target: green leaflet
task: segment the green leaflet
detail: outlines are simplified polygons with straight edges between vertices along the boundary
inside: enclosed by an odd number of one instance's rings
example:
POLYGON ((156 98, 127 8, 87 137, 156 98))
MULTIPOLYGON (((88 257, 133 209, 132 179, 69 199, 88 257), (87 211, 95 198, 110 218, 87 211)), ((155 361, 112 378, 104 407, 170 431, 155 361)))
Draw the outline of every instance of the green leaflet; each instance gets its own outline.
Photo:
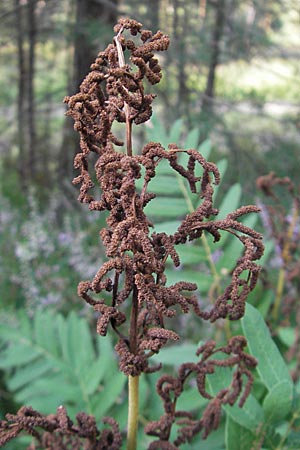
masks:
POLYGON ((214 281, 213 276, 210 274, 205 272, 203 269, 191 268, 188 267, 181 270, 167 269, 165 273, 167 277, 167 285, 172 285, 179 281, 179 280, 183 280, 197 284, 199 292, 203 294, 206 294, 214 281))
POLYGON ((164 232, 168 234, 174 234, 181 223, 179 220, 172 220, 170 221, 163 222, 161 223, 155 224, 154 231, 157 233, 164 232))
POLYGON ((25 341, 20 340, 17 346, 9 345, 3 352, 1 356, 0 368, 5 369, 12 368, 16 366, 30 363, 36 359, 40 356, 41 351, 38 347, 32 346, 30 341, 25 341))
MULTIPOLYGON (((262 408, 256 399, 250 394, 242 408, 235 404, 233 406, 225 405, 223 408, 233 421, 237 423, 241 426, 254 433, 256 433, 264 421, 264 413, 262 408)), ((222 367, 215 367, 215 373, 208 377, 208 384, 210 392, 214 396, 222 389, 230 385, 232 378, 232 371, 230 368, 222 367)))
POLYGON ((179 142, 181 134, 182 134, 183 122, 183 120, 179 118, 179 119, 176 120, 171 127, 170 132, 168 136, 168 140, 169 140, 167 145, 170 143, 175 143, 179 142))
POLYGON ((278 335, 280 339, 287 347, 291 347, 294 343, 296 338, 296 329, 291 327, 279 327, 278 330, 278 335))
POLYGON ((229 189, 224 197, 220 206, 219 209, 218 219, 223 219, 240 205, 241 192, 241 188, 240 184, 237 183, 232 186, 229 189))
POLYGON ((266 427, 266 431, 264 445, 262 448, 262 429, 257 431, 259 433, 254 434, 231 419, 231 417, 227 414, 226 421, 225 434, 226 450, 247 450, 251 449, 256 450, 269 450, 279 448, 281 447, 277 447, 280 441, 280 436, 273 431, 266 427))
POLYGON ((210 139, 206 139, 206 140, 202 142, 200 146, 198 148, 199 152, 207 159, 208 159, 211 151, 211 143, 210 139))
POLYGON ((205 263, 206 263, 207 259, 206 255, 202 246, 201 245, 187 242, 186 244, 182 245, 178 245, 176 246, 176 250, 178 253, 180 258, 181 264, 186 265, 205 263))
POLYGON ((229 450, 248 450, 253 448, 253 444, 257 438, 252 432, 241 426, 231 419, 232 418, 227 414, 226 421, 225 435, 226 449, 229 450))
POLYGON ((184 362, 195 362, 195 363, 199 361, 199 357, 196 356, 197 345, 193 343, 187 343, 187 342, 180 345, 169 346, 160 350, 159 354, 152 356, 151 361, 152 361, 158 364, 161 363, 164 365, 176 366, 180 366, 184 362))
POLYGON ((86 370, 91 363, 96 359, 96 356, 90 333, 87 322, 86 320, 79 320, 75 312, 74 311, 69 314, 68 319, 68 338, 69 348, 71 356, 72 365, 79 377, 83 369, 86 370))
POLYGON ((287 381, 290 387, 291 393, 293 388, 293 384, 287 367, 277 347, 272 339, 268 328, 259 312, 252 305, 248 304, 246 306, 246 313, 242 320, 242 325, 244 332, 251 353, 258 361, 257 370, 262 380, 268 389, 271 390, 283 381, 287 381))
POLYGON ((288 436, 286 444, 287 444, 286 448, 289 450, 299 450, 300 446, 300 432, 298 431, 291 431, 288 436))
POLYGON ((199 409, 203 410, 206 405, 208 401, 201 396, 197 390, 198 389, 194 386, 187 385, 185 390, 184 392, 179 398, 177 402, 177 410, 186 411, 195 411, 199 416, 199 409))
POLYGON ((58 356, 59 352, 58 346, 58 341, 55 337, 55 326, 53 326, 53 322, 55 319, 51 312, 46 313, 42 309, 38 309, 35 314, 35 317, 33 325, 34 333, 34 337, 35 341, 39 343, 40 346, 51 354, 58 356))
MULTIPOLYGON (((154 192, 158 197, 159 195, 174 197, 175 199, 178 194, 178 189, 174 189, 174 186, 175 187, 179 188, 176 177, 176 173, 175 172, 171 172, 171 168, 169 174, 163 174, 160 176, 150 181, 149 186, 149 191, 154 192)), ((152 206, 155 202, 155 200, 152 200, 152 206)), ((161 197, 160 197, 156 200, 160 200, 161 197)))
POLYGON ((88 396, 93 394, 98 388, 104 376, 106 366, 104 361, 102 359, 102 352, 101 357, 97 356, 97 359, 88 367, 84 371, 82 375, 82 382, 85 387, 85 391, 88 396))
POLYGON ((170 197, 160 197, 159 199, 155 199, 150 202, 145 208, 145 212, 150 218, 154 217, 155 218, 166 218, 170 219, 173 218, 184 217, 188 212, 186 202, 183 198, 172 197, 172 202, 170 197))
POLYGON ((282 380, 270 390, 264 400, 263 405, 266 417, 270 422, 275 423, 286 417, 291 410, 293 393, 289 380, 282 380))
POLYGON ((202 439, 201 434, 197 435, 190 443, 184 444, 180 446, 180 450, 225 450, 224 437, 225 432, 223 423, 221 423, 217 429, 210 433, 208 437, 204 440, 202 439))
POLYGON ((126 378, 118 372, 117 364, 109 338, 97 339, 97 347, 93 342, 86 320, 77 316, 74 312, 65 317, 50 311, 37 311, 30 321, 24 312, 19 315, 19 325, 14 327, 7 324, 1 324, 0 368, 6 370, 6 385, 18 402, 29 405, 47 414, 54 411, 61 404, 65 405, 71 416, 82 410, 94 415, 99 409, 104 416, 110 407, 114 404, 123 389, 126 378), (113 389, 105 389, 109 385, 113 385, 113 389))
MULTIPOLYGON (((173 124, 168 134, 162 122, 154 112, 152 115, 151 121, 146 129, 147 141, 156 142, 160 142, 162 146, 167 149, 169 144, 174 143, 181 145, 180 141, 182 141, 181 137, 184 132, 184 124, 182 119, 177 119, 173 124)), ((188 149, 197 148, 199 144, 200 134, 199 128, 194 128, 185 136, 184 141, 184 148, 188 149)), ((211 144, 209 140, 205 140, 198 149, 204 155, 202 156, 207 157, 209 153, 211 148, 211 144)))
POLYGON ((38 378, 42 377, 45 373, 49 373, 54 370, 52 361, 48 360, 42 357, 34 361, 29 364, 25 365, 21 371, 17 370, 10 378, 9 382, 9 386, 11 391, 15 391, 27 385, 32 382, 38 378))
POLYGON ((120 397, 125 385, 127 378, 123 373, 124 372, 110 371, 108 369, 106 381, 104 385, 97 396, 93 396, 92 401, 92 412, 95 417, 102 417, 106 415, 109 409, 114 403, 119 401, 120 397))
MULTIPOLYGON (((200 130, 197 128, 193 128, 188 134, 184 140, 184 145, 186 149, 190 149, 197 148, 198 146, 199 141, 200 137, 200 130)), ((207 146, 209 146, 209 151, 210 149, 210 141, 208 140, 204 142, 208 142, 207 146)), ((203 152, 198 148, 201 154, 203 152)), ((202 144, 204 151, 204 145, 202 144)))
POLYGON ((257 371, 259 375, 269 392, 264 401, 263 405, 266 416, 274 422, 284 418, 292 408, 293 392, 293 383, 290 377, 289 371, 278 349, 272 339, 269 331, 260 313, 251 305, 247 304, 246 309, 246 313, 242 321, 243 330, 248 342, 248 346, 251 353, 258 361, 257 371))
MULTIPOLYGON (((242 251, 242 243, 237 239, 232 239, 229 233, 221 232, 221 237, 220 241, 214 244, 215 249, 220 249, 221 255, 216 264, 217 269, 219 273, 224 270, 231 271, 235 266, 236 262, 240 256, 242 251), (227 244, 224 247, 224 242, 227 244)), ((255 214, 251 214, 242 221, 247 226, 252 227, 256 224, 257 217, 255 214)))
POLYGON ((169 138, 164 127, 162 122, 155 113, 153 113, 151 119, 151 121, 146 129, 147 139, 147 143, 148 141, 155 142, 160 142, 162 146, 166 146, 170 143, 169 138))

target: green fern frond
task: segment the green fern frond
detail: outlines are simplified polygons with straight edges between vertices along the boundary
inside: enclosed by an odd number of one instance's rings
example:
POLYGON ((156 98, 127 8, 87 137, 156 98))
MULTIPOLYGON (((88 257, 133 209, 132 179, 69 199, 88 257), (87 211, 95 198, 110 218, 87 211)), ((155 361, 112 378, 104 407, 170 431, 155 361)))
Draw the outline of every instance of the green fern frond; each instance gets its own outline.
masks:
POLYGON ((23 312, 19 314, 16 326, 1 323, 0 340, 0 369, 5 370, 5 381, 8 390, 13 393, 16 401, 28 405, 47 414, 54 411, 60 404, 64 404, 72 417, 81 410, 100 417, 106 414, 111 406, 115 403, 122 392, 126 379, 123 374, 119 373, 110 338, 98 338, 96 346, 93 341, 86 320, 71 313, 66 317, 50 311, 37 310, 32 320, 23 312))

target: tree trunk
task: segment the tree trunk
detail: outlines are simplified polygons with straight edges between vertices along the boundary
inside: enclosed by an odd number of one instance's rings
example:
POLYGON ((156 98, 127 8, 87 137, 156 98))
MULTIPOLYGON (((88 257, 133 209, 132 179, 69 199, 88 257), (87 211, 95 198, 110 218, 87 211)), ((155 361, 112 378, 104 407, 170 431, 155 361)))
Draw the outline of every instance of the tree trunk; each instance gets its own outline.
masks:
POLYGON ((186 82, 187 78, 186 69, 186 30, 189 25, 189 20, 187 8, 187 5, 179 0, 173 0, 174 15, 173 18, 173 30, 174 46, 176 50, 176 57, 178 62, 177 67, 177 79, 178 81, 177 98, 176 106, 177 116, 182 116, 183 114, 187 120, 188 118, 188 114, 189 94, 186 82))
POLYGON ((35 9, 36 5, 36 0, 31 0, 28 4, 27 8, 28 16, 27 22, 28 24, 28 42, 29 46, 28 55, 28 87, 27 85, 28 93, 28 139, 29 161, 29 172, 32 179, 34 179, 36 174, 36 134, 35 111, 35 96, 34 89, 35 67, 35 49, 37 32, 36 23, 35 9))
POLYGON ((75 36, 74 47, 74 67, 73 88, 74 92, 72 94, 77 92, 80 84, 89 71, 91 65, 100 49, 105 47, 108 39, 105 35, 108 34, 111 36, 112 28, 115 24, 117 20, 117 0, 113 0, 109 4, 104 6, 100 0, 76 0, 75 36), (101 42, 94 42, 89 31, 89 24, 97 22, 100 31, 98 36, 104 40, 101 42))
POLYGON ((145 27, 147 27, 155 32, 160 29, 160 0, 152 0, 152 1, 145 4, 147 8, 145 17, 141 20, 141 21, 145 27))
MULTIPOLYGON (((72 95, 78 91, 80 85, 84 78, 90 70, 90 66, 98 54, 99 50, 103 50, 112 36, 112 28, 115 24, 117 20, 117 14, 118 0, 111 0, 108 4, 99 0, 76 0, 75 24, 74 29, 74 58, 69 95, 72 95), (99 29, 98 39, 93 39, 89 31, 91 22, 99 29)), ((79 144, 78 133, 75 133, 73 127, 73 121, 70 117, 66 117, 63 132, 63 140, 61 150, 60 164, 58 172, 59 182, 63 182, 66 177, 73 178, 73 159, 79 148, 79 144)))
POLYGON ((22 188, 26 188, 28 174, 26 172, 26 147, 25 122, 24 124, 26 110, 25 103, 26 81, 25 54, 24 56, 24 43, 23 39, 24 35, 23 16, 23 9, 20 0, 15 0, 15 4, 17 41, 18 63, 18 87, 17 110, 18 132, 17 139, 19 152, 18 165, 18 170, 22 188))
POLYGON ((201 18, 202 19, 204 20, 206 16, 206 12, 207 4, 206 0, 200 0, 199 7, 199 14, 201 18))
POLYGON ((225 0, 218 0, 215 5, 215 16, 214 27, 212 32, 211 47, 211 53, 209 69, 207 80, 206 87, 203 98, 202 107, 204 111, 212 111, 212 101, 214 97, 216 69, 219 63, 221 51, 221 47, 220 47, 223 34, 224 25, 225 21, 225 0))

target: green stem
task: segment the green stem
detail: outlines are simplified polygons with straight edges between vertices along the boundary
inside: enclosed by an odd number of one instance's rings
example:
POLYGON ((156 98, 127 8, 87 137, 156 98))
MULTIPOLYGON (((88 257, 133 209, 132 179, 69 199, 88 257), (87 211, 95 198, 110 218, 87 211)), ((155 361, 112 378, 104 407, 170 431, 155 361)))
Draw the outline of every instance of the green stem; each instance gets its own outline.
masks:
POLYGON ((292 429, 294 425, 295 421, 299 419, 299 413, 297 410, 293 415, 290 422, 289 423, 287 429, 285 433, 282 437, 280 442, 278 446, 275 450, 283 450, 285 447, 285 442, 289 436, 292 429))
POLYGON ((210 248, 206 238, 205 234, 202 234, 201 237, 202 243, 205 250, 206 256, 214 279, 214 283, 216 284, 217 291, 220 295, 221 293, 221 288, 220 283, 221 279, 218 273, 214 262, 212 256, 210 248))
MULTIPOLYGON (((127 450, 136 450, 137 446, 138 413, 139 407, 139 376, 133 376, 129 375, 128 380, 128 419, 127 442, 127 450)), ((133 292, 131 316, 130 322, 129 345, 130 351, 135 355, 137 351, 137 329, 138 307, 138 299, 136 286, 134 286, 133 292)), ((132 121, 130 111, 130 106, 124 101, 124 110, 126 122, 126 149, 128 157, 133 155, 132 144, 132 121)), ((119 38, 123 30, 122 27, 114 40, 117 48, 119 64, 121 68, 125 66, 125 62, 124 53, 119 38)))
POLYGON ((276 294, 273 306, 273 310, 272 315, 275 322, 278 318, 280 305, 284 288, 285 280, 285 269, 282 267, 280 268, 276 289, 276 294))
POLYGON ((272 315, 274 320, 278 320, 280 305, 284 289, 285 283, 285 277, 286 267, 291 257, 290 254, 290 248, 292 241, 293 233, 297 223, 299 211, 298 205, 294 204, 294 210, 291 222, 287 231, 286 237, 283 248, 282 252, 282 256, 283 264, 279 272, 278 280, 276 290, 276 294, 274 302, 273 307, 272 315))
MULTIPOLYGON (((133 153, 132 148, 132 120, 130 116, 130 107, 125 101, 124 104, 124 110, 126 121, 126 135, 127 155, 131 157, 133 153)), ((123 50, 119 38, 123 31, 123 27, 122 27, 117 35, 114 39, 117 49, 119 66, 121 68, 125 66, 125 59, 123 50)))
MULTIPOLYGON (((135 376, 129 375, 128 380, 128 419, 127 442, 127 450, 136 450, 137 446, 138 413, 139 407, 139 376, 135 376)), ((138 294, 137 289, 135 284, 133 288, 131 316, 130 319, 129 347, 131 353, 136 354, 137 352, 137 330, 138 308, 138 294)))
MULTIPOLYGON (((201 237, 202 242, 206 255, 212 274, 213 274, 214 280, 217 286, 218 292, 221 293, 220 282, 220 277, 218 273, 212 257, 211 251, 205 235, 204 236, 204 232, 201 237)), ((191 213, 195 211, 195 209, 190 198, 186 187, 183 181, 180 176, 176 173, 178 183, 182 192, 188 207, 189 212, 191 213)))
POLYGON ((137 446, 137 438, 138 420, 139 398, 139 376, 129 376, 128 379, 128 419, 127 442, 127 450, 136 450, 137 446))

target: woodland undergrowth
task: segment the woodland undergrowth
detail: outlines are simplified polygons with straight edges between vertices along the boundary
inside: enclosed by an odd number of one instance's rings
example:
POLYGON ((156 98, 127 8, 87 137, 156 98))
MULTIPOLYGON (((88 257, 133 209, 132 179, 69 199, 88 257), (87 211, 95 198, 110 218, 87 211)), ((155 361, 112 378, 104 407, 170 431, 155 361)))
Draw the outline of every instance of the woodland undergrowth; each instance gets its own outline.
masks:
MULTIPOLYGON (((264 251, 261 234, 243 222, 244 217, 251 213, 259 213, 259 208, 253 205, 243 206, 218 219, 218 210, 214 205, 214 192, 220 181, 220 172, 215 164, 206 160, 198 150, 193 148, 184 149, 172 142, 166 147, 162 143, 149 141, 141 150, 133 145, 133 127, 147 122, 152 114, 152 103, 155 97, 146 84, 158 84, 162 76, 160 64, 154 53, 165 52, 169 45, 169 38, 160 31, 154 33, 143 29, 141 24, 131 19, 121 19, 115 27, 115 37, 105 50, 100 52, 76 95, 65 98, 69 114, 74 120, 74 127, 80 136, 80 151, 75 155, 74 166, 78 173, 73 183, 79 186, 79 201, 88 204, 90 212, 106 214, 106 225, 100 230, 100 237, 105 250, 106 260, 91 279, 81 281, 78 286, 78 294, 97 314, 97 333, 103 337, 113 332, 117 340, 115 351, 118 358, 119 370, 128 378, 128 420, 126 437, 114 417, 103 417, 104 428, 98 426, 100 418, 84 412, 77 413, 76 421, 71 420, 64 405, 59 406, 55 414, 45 415, 28 406, 22 406, 16 414, 7 414, 0 424, 0 444, 4 445, 24 432, 34 437, 28 449, 121 449, 134 450, 142 445, 137 440, 139 421, 139 386, 142 375, 162 371, 164 367, 159 361, 159 354, 170 343, 180 346, 180 329, 175 331, 171 324, 181 316, 191 314, 218 327, 224 323, 228 342, 220 346, 214 339, 201 343, 196 351, 197 359, 190 362, 182 361, 175 372, 165 371, 156 382, 157 402, 162 401, 163 413, 145 424, 144 432, 150 439, 148 449, 178 449, 189 443, 205 439, 219 426, 223 410, 240 412, 242 420, 246 402, 253 404, 251 393, 257 361, 251 352, 246 352, 247 340, 243 335, 232 335, 228 323, 244 318, 247 297, 256 286, 261 268, 258 262, 264 251), (180 279, 180 253, 178 249, 196 242, 206 249, 211 271, 215 270, 208 239, 220 247, 227 234, 241 245, 242 251, 232 265, 226 285, 215 277, 209 305, 202 303, 198 283, 180 279), (181 218, 174 232, 160 231, 151 218, 151 207, 159 200, 150 189, 162 165, 167 165, 175 178, 180 181, 188 198, 196 199, 195 206, 181 218), (178 408, 183 391, 192 386, 195 394, 206 401, 200 418, 193 411, 178 408), (223 381, 210 389, 209 378, 218 373, 223 381), (169 283, 168 278, 170 263, 176 272, 177 281, 169 283), (114 127, 119 122, 124 130, 124 140, 120 134, 120 126, 114 127)), ((196 275, 199 285, 207 275, 200 270, 196 275)), ((251 335, 250 319, 245 325, 245 333, 251 335)), ((271 391, 274 385, 267 376, 267 387, 271 391)), ((259 435, 261 444, 267 435, 265 430, 259 435)), ((247 314, 258 319, 250 308, 247 314)), ((278 315, 276 303, 273 313, 278 315)), ((251 430, 257 428, 256 421, 251 430)))

